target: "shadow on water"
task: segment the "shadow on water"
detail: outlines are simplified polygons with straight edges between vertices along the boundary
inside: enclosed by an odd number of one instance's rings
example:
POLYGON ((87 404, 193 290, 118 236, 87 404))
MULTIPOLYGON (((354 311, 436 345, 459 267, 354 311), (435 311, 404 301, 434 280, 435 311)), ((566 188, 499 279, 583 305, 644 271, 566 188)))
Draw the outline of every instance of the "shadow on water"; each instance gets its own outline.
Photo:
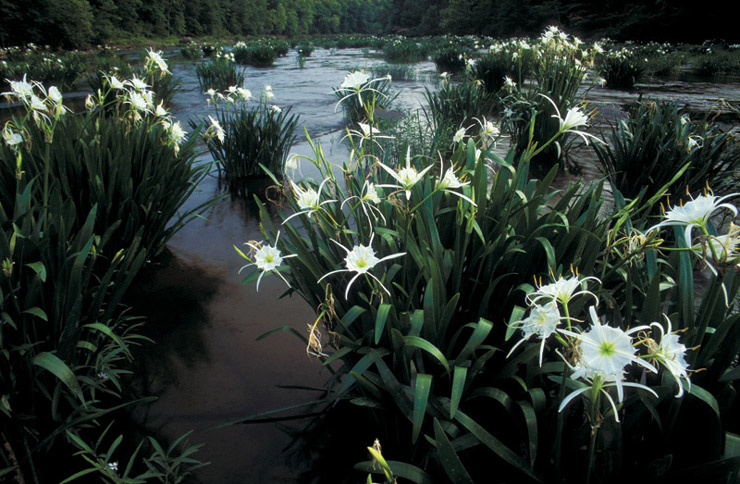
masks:
POLYGON ((168 386, 178 384, 180 364, 188 369, 200 364, 208 364, 210 357, 206 351, 205 332, 208 325, 207 303, 218 290, 221 283, 218 277, 202 273, 202 269, 186 263, 171 252, 167 250, 155 264, 147 266, 138 276, 128 293, 126 303, 132 308, 131 312, 137 316, 144 316, 147 321, 143 331, 155 343, 142 345, 134 350, 138 390, 144 395, 158 395, 168 386))

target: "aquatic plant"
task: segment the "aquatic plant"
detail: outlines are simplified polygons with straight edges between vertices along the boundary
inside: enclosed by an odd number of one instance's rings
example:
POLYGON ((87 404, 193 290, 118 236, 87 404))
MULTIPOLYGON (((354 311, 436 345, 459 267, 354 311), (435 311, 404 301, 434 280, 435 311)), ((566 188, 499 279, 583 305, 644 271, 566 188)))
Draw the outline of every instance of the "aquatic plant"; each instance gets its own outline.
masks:
MULTIPOLYGON (((107 56, 99 63, 97 71, 88 75, 88 84, 93 92, 105 92, 113 97, 113 93, 110 89, 110 80, 131 79, 135 78, 140 79, 153 94, 152 104, 170 105, 176 92, 180 87, 180 80, 171 73, 162 53, 149 49, 142 65, 132 65, 117 56, 107 56)), ((116 104, 112 97, 101 104, 106 105, 116 104)))
POLYGON ((374 123, 373 117, 376 109, 389 109, 393 101, 397 95, 390 95, 391 79, 389 75, 372 79, 367 72, 361 70, 348 73, 341 85, 333 90, 338 99, 335 109, 341 106, 348 121, 352 123, 367 121, 374 123))
MULTIPOLYGON (((530 162, 567 134, 591 138, 581 131, 590 119, 578 105, 564 110, 540 93, 552 110, 555 134, 542 142, 530 137, 515 168, 514 147, 505 160, 488 151, 493 131, 486 122, 456 132, 450 156, 417 156, 408 148, 402 156, 380 152, 372 139, 375 125, 353 135, 355 149, 340 170, 333 170, 320 145, 314 144, 313 162, 321 180, 290 180, 285 187, 290 208, 279 224, 262 208, 263 235, 281 252, 281 266, 253 270, 245 282, 276 272, 317 311, 304 339, 307 353, 333 369, 329 390, 316 403, 356 405, 355 419, 374 418, 373 436, 384 442, 411 440, 412 445, 393 446, 394 461, 375 471, 419 482, 480 482, 490 480, 490 469, 479 462, 495 459, 501 481, 596 482, 646 472, 662 461, 664 480, 707 471, 724 477, 736 454, 723 451, 727 418, 736 407, 730 387, 739 375, 732 365, 740 348, 735 301, 740 283, 733 268, 739 262, 737 229, 713 227, 711 213, 738 214, 730 200, 705 193, 667 211, 665 221, 656 224, 649 216, 681 171, 649 195, 644 192, 627 202, 617 194, 614 205, 605 204, 601 183, 552 191, 557 165, 541 179, 530 178, 530 162), (710 283, 700 305, 695 302, 694 269, 710 267, 710 283), (692 427, 697 418, 704 422, 700 439, 708 444, 697 453, 692 427), (676 248, 664 246, 664 229, 674 228, 676 248), (680 455, 682 460, 665 463, 666 454, 680 455), (710 372, 694 371, 709 364, 710 372)), ((363 462, 356 468, 370 472, 372 462, 363 462)), ((383 455, 374 447, 373 459, 383 455)))
POLYGON ((180 49, 180 54, 184 59, 189 60, 199 60, 203 57, 203 52, 202 48, 192 41, 191 43, 184 47, 180 49))
MULTIPOLYGON (((533 141, 541 145, 554 136, 559 130, 559 113, 564 113, 577 106, 577 98, 584 95, 580 90, 595 51, 581 49, 582 41, 550 26, 532 46, 533 52, 532 76, 535 83, 505 82, 506 92, 501 94, 504 109, 503 126, 510 136, 515 147, 516 160, 533 141), (535 131, 529 131, 533 125, 535 131)), ((548 143, 548 149, 541 152, 533 162, 533 168, 544 174, 553 164, 561 162, 577 172, 578 166, 571 162, 568 156, 572 139, 567 134, 554 143, 548 143)))
POLYGON ((260 177, 265 175, 265 170, 278 174, 282 173, 284 164, 295 137, 295 131, 298 121, 298 115, 292 114, 290 108, 283 110, 267 102, 273 97, 271 88, 266 88, 256 106, 252 108, 247 103, 252 96, 248 91, 235 89, 220 96, 215 95, 211 98, 217 107, 216 117, 201 121, 206 127, 204 133, 209 151, 220 170, 223 169, 225 181, 233 189, 238 190, 239 183, 250 177, 260 177))
POLYGON ((19 80, 25 75, 46 85, 56 85, 63 90, 72 90, 88 70, 88 61, 85 55, 77 51, 58 54, 42 51, 35 47, 21 54, 12 56, 7 60, 0 61, 0 85, 7 87, 7 80, 19 80))
POLYGON ((630 50, 625 48, 610 50, 601 55, 597 59, 596 64, 600 74, 605 80, 605 85, 610 88, 615 89, 631 89, 639 79, 645 69, 645 63, 634 53, 630 50))
POLYGON ((705 121, 695 122, 674 103, 666 102, 643 101, 632 105, 628 111, 628 118, 617 123, 611 129, 611 134, 604 144, 593 144, 603 172, 612 186, 628 199, 634 199, 641 193, 650 198, 668 183, 669 193, 678 194, 687 189, 693 193, 700 191, 707 183, 721 193, 728 193, 736 190, 738 177, 737 172, 740 167, 740 148, 732 135, 705 121))
POLYGON ((413 63, 422 61, 427 59, 428 55, 428 48, 418 43, 413 39, 402 39, 394 39, 386 43, 383 49, 383 56, 386 62, 391 63, 413 63))
POLYGON ((519 40, 513 40, 508 42, 497 42, 489 47, 489 51, 478 59, 472 69, 472 74, 475 79, 482 81, 487 93, 496 94, 505 86, 507 77, 515 85, 522 85, 529 77, 532 70, 534 58, 533 51, 529 43, 519 40))
POLYGON ((270 45, 259 43, 247 46, 247 44, 235 46, 232 52, 234 60, 239 64, 250 65, 257 67, 267 67, 272 65, 279 55, 277 50, 270 45))
POLYGON ((495 111, 496 101, 494 97, 486 93, 484 89, 478 85, 470 82, 455 84, 446 81, 439 90, 435 92, 426 89, 425 96, 427 107, 425 111, 426 118, 433 128, 437 139, 437 149, 448 155, 454 133, 462 129, 471 129, 476 126, 481 127, 481 123, 486 124, 485 118, 490 118, 495 111))
POLYGON ((209 62, 196 65, 196 72, 201 89, 205 91, 209 89, 224 90, 231 86, 242 86, 245 77, 244 71, 237 67, 233 54, 216 51, 209 62))
MULTIPOLYGON (((139 78, 112 83, 99 93, 88 98, 88 112, 76 115, 67 113, 60 90, 24 78, 11 83, 7 97, 24 105, 24 116, 5 122, 0 150, 0 255, 4 275, 0 284, 0 309, 5 317, 0 329, 3 446, 0 452, 4 473, 21 482, 58 482, 71 467, 68 458, 74 453, 67 438, 71 433, 96 428, 117 411, 137 401, 124 401, 121 396, 133 346, 148 340, 137 331, 141 320, 125 315, 119 303, 140 268, 162 250, 166 242, 198 209, 179 216, 175 215, 207 169, 193 167, 195 137, 184 143, 184 133, 161 105, 153 106, 153 94, 139 78)), ((172 464, 175 460, 163 455, 158 461, 172 464)), ((81 470, 74 478, 89 473, 81 470)))
POLYGON ((457 73, 465 71, 469 57, 469 53, 466 49, 462 49, 456 46, 447 46, 431 54, 438 71, 442 72, 457 73))
POLYGON ((310 44, 302 44, 304 45, 299 45, 295 47, 296 52, 301 56, 306 57, 310 57, 314 49, 314 46, 310 44))

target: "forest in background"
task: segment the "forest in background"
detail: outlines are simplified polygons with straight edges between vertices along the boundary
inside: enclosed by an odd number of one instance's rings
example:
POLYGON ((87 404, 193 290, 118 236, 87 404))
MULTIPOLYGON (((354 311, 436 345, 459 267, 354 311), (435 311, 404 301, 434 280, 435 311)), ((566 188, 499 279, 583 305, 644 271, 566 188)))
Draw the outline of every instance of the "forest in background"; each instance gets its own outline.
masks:
POLYGON ((109 42, 124 42, 137 38, 270 35, 297 36, 317 34, 382 34, 397 33, 406 35, 475 34, 497 37, 539 34, 546 25, 555 24, 585 38, 609 37, 615 39, 698 42, 708 39, 724 39, 733 43, 740 36, 734 27, 733 16, 716 4, 709 8, 705 4, 683 0, 604 0, 597 2, 582 0, 21 0, 0 0, 0 44, 4 47, 32 43, 65 48, 83 48, 109 42))

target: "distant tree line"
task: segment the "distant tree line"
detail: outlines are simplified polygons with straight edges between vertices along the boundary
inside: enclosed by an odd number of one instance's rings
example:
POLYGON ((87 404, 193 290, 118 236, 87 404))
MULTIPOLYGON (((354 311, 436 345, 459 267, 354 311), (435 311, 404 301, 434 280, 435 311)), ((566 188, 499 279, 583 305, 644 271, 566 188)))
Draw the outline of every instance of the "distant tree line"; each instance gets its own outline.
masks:
POLYGON ((547 25, 554 24, 585 38, 611 37, 617 39, 699 42, 708 39, 722 39, 738 42, 740 34, 728 9, 719 2, 704 3, 687 0, 335 0, 0 0, 0 44, 7 46, 31 42, 59 47, 83 47, 134 36, 231 36, 272 34, 290 36, 346 33, 369 34, 400 33, 408 35, 479 34, 501 37, 538 34, 547 25))
POLYGON ((68 48, 84 47, 135 36, 147 37, 188 36, 239 36, 268 34, 291 36, 310 34, 334 34, 341 33, 380 34, 389 30, 391 0, 0 0, 0 43, 5 46, 32 43, 68 48))
POLYGON ((705 40, 722 39, 735 42, 740 40, 740 32, 737 28, 735 17, 729 13, 730 2, 710 2, 706 4, 692 0, 447 0, 393 0, 393 26, 395 30, 415 34, 479 34, 497 37, 507 37, 519 35, 535 35, 551 24, 563 27, 569 32, 587 38, 609 37, 618 40, 664 41, 700 43, 705 40))

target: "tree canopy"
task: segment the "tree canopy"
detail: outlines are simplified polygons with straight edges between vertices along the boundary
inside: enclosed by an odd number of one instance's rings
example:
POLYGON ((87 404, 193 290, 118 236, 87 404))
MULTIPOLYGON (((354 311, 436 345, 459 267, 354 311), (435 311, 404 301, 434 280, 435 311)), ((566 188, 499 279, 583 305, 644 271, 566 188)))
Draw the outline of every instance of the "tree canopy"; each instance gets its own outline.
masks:
POLYGON ((611 37, 616 40, 643 40, 700 42, 707 39, 739 40, 740 35, 731 25, 731 16, 723 9, 686 0, 603 0, 596 2, 585 0, 23 0, 0 0, 0 45, 21 45, 29 42, 67 48, 84 47, 132 37, 281 35, 290 36, 349 33, 362 34, 402 33, 407 35, 476 34, 500 37, 537 34, 552 23, 585 38, 611 37))

